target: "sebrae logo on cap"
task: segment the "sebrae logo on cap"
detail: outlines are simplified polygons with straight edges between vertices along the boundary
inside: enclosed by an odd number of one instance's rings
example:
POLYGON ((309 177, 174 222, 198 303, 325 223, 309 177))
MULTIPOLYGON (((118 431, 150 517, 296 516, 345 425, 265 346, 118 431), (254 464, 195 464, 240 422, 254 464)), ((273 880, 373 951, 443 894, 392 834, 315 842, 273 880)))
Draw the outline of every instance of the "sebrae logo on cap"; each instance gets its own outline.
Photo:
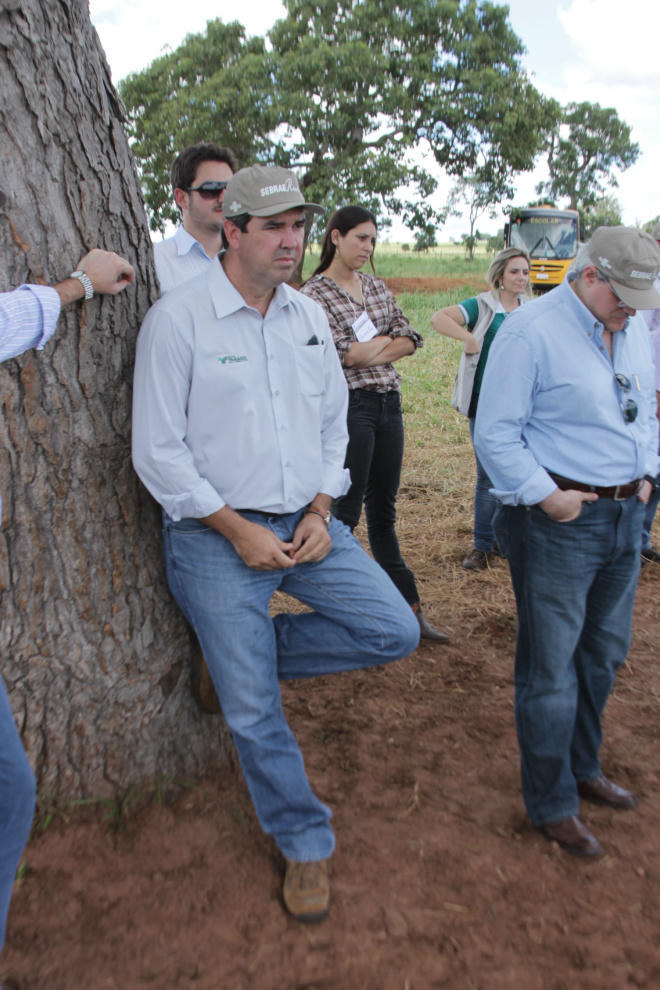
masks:
POLYGON ((266 186, 261 188, 260 193, 261 197, 265 197, 273 194, 291 192, 299 192, 298 185, 290 178, 284 183, 266 186))
POLYGON ((654 280, 656 276, 652 273, 639 271, 640 270, 632 270, 629 277, 634 278, 638 278, 650 280, 654 280))

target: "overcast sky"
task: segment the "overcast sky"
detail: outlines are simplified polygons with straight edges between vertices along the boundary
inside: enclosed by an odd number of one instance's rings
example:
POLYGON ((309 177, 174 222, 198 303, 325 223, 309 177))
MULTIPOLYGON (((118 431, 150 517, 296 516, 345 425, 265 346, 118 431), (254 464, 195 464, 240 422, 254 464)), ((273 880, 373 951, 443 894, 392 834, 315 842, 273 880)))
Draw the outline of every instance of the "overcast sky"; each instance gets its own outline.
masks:
MULTIPOLYGON (((619 176, 619 188, 613 191, 621 203, 625 222, 646 221, 660 213, 660 61, 657 56, 658 0, 568 0, 510 0, 510 23, 528 50, 522 62, 532 74, 538 90, 562 103, 585 100, 616 108, 620 118, 632 126, 632 139, 639 143, 641 151, 637 164, 619 176)), ((103 43, 115 84, 130 72, 142 69, 165 50, 178 47, 186 34, 204 31, 208 19, 240 20, 249 34, 264 34, 284 12, 282 5, 271 0, 243 0, 240 5, 223 0, 198 0, 182 13, 181 3, 163 0, 90 0, 90 14, 103 43)), ((519 177, 516 202, 522 204, 535 197, 535 183, 546 176, 542 164, 535 172, 519 177)), ((459 235, 466 230, 465 220, 455 219, 440 232, 440 240, 459 235)), ((451 183, 442 175, 436 198, 438 205, 444 203, 451 183)), ((389 236, 394 240, 409 240, 410 234, 395 224, 389 236)), ((502 224, 501 216, 496 220, 479 222, 480 229, 494 231, 502 224)))

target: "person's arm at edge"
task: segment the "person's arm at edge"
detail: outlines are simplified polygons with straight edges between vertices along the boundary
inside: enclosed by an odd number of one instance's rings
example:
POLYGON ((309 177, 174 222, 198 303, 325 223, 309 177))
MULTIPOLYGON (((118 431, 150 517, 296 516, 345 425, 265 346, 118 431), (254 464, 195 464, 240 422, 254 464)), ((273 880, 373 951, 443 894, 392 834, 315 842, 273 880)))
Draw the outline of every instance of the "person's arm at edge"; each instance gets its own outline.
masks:
MULTIPOLYGON (((54 332, 62 308, 84 297, 85 291, 80 279, 70 277, 51 287, 34 284, 25 284, 10 292, 0 294, 0 360, 6 360, 34 347, 39 350, 43 349, 54 332)), ((124 259, 111 252, 95 249, 80 259, 76 270, 83 270, 90 277, 95 293, 117 294, 134 280, 134 269, 124 259)))

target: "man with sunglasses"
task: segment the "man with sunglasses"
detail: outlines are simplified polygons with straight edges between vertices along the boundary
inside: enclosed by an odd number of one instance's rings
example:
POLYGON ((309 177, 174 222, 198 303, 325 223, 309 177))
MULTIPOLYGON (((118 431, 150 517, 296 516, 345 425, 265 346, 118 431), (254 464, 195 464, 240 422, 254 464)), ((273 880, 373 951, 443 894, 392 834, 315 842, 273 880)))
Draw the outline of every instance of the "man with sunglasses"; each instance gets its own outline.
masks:
POLYGON ((212 143, 199 143, 183 150, 174 161, 171 171, 171 182, 175 201, 182 214, 182 222, 174 236, 154 243, 154 257, 162 294, 206 271, 221 248, 222 206, 225 187, 238 167, 236 158, 231 150, 212 143))
POLYGON ((579 816, 579 798, 619 810, 634 808, 635 795, 606 779, 600 768, 601 715, 630 643, 633 606, 640 564, 639 543, 644 510, 660 466, 657 451, 658 427, 650 334, 635 310, 660 306, 660 295, 653 286, 660 269, 660 252, 651 236, 630 227, 599 228, 579 253, 566 282, 511 316, 493 346, 482 388, 474 442, 500 501, 493 523, 498 544, 509 560, 519 622, 515 662, 515 718, 521 756, 522 794, 533 825, 548 839, 572 854, 589 857, 603 854, 602 847, 579 816))

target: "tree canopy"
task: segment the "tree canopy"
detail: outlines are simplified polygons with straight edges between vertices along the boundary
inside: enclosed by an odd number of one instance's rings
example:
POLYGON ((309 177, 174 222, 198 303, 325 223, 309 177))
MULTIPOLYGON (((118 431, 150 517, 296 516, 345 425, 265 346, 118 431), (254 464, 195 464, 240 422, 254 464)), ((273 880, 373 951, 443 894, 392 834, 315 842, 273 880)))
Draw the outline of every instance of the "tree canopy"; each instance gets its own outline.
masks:
POLYGON ((589 239, 597 228, 601 226, 618 226, 623 224, 621 204, 614 196, 609 195, 595 201, 589 208, 580 211, 580 223, 583 241, 589 239))
POLYGON ((607 187, 618 187, 615 169, 624 170, 634 164, 639 155, 639 146, 630 140, 631 128, 619 118, 615 108, 602 108, 598 103, 570 103, 563 109, 560 120, 549 136, 547 148, 550 179, 537 185, 537 192, 554 200, 564 197, 569 199, 570 209, 588 209, 604 196, 607 187))
POLYGON ((148 69, 127 78, 120 86, 129 114, 134 153, 138 161, 155 230, 172 214, 168 177, 170 162, 180 148, 201 139, 232 145, 243 165, 257 160, 297 168, 306 196, 335 208, 355 200, 379 213, 387 210, 413 229, 443 220, 442 210, 434 210, 427 199, 437 184, 428 169, 411 161, 411 151, 422 145, 449 174, 459 175, 485 161, 485 180, 503 191, 513 174, 531 168, 557 118, 557 104, 540 96, 521 69, 522 44, 508 24, 507 9, 481 0, 285 0, 286 16, 275 24, 266 39, 247 39, 241 25, 210 21, 204 34, 189 36, 179 49, 155 61, 148 69))

